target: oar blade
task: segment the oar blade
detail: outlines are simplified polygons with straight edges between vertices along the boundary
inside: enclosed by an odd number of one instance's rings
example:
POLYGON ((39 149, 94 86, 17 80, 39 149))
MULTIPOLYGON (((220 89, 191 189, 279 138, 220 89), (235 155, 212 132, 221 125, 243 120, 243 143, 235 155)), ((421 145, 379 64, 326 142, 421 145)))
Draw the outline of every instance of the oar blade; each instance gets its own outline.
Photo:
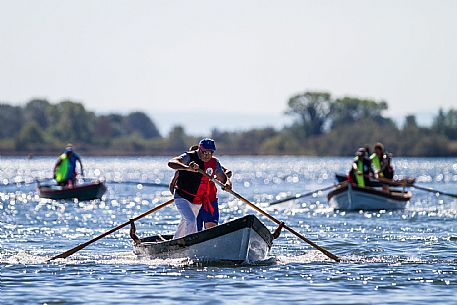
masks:
POLYGON ((157 206, 150 210, 145 212, 144 213, 137 216, 128 221, 121 224, 86 242, 66 251, 49 259, 50 260, 54 260, 60 258, 66 258, 71 255, 83 249, 93 243, 97 241, 126 226, 132 222, 130 221, 136 221, 156 211, 157 211, 170 204, 175 200, 173 199, 170 200, 162 204, 158 206, 157 206))

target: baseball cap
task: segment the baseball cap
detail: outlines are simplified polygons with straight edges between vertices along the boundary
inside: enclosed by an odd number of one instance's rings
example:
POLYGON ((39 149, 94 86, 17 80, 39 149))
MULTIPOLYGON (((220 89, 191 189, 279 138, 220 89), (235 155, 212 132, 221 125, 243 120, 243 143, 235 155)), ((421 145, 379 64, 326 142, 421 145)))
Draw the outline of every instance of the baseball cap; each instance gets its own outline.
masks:
POLYGON ((209 138, 204 138, 199 142, 199 146, 205 150, 207 150, 216 151, 216 147, 215 142, 213 139, 209 138))

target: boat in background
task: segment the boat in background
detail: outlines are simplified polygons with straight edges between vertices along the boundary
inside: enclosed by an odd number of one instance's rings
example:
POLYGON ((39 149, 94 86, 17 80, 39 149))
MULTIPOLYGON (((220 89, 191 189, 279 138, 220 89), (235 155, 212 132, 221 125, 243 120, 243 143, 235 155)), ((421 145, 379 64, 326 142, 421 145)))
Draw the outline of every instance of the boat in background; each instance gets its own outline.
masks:
POLYGON ((164 259, 173 258, 187 258, 202 262, 250 263, 265 260, 272 246, 273 236, 261 221, 255 215, 247 215, 247 216, 195 233, 188 235, 178 239, 173 239, 173 235, 159 235, 138 239, 137 240, 133 225, 133 237, 131 230, 131 235, 134 240, 134 253, 139 256, 144 256, 152 258, 160 258, 164 259))
POLYGON ((74 187, 61 186, 53 184, 42 184, 39 182, 37 182, 37 189, 40 197, 45 198, 58 200, 63 199, 77 199, 81 201, 97 199, 101 199, 107 189, 104 183, 100 181, 96 180, 95 181, 87 182, 80 184, 78 184, 74 187))
POLYGON ((339 187, 328 193, 327 197, 330 205, 334 209, 351 211, 358 210, 390 210, 403 209, 412 196, 411 192, 402 190, 396 190, 385 191, 367 187, 362 188, 349 183, 339 187))

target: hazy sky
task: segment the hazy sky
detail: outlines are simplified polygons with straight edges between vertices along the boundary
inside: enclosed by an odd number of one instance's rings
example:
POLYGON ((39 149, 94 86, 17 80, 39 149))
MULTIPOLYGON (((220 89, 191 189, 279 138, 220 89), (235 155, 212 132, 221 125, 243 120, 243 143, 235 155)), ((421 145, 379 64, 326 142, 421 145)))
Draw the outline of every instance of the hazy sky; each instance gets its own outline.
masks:
POLYGON ((335 96, 349 95, 387 100, 392 117, 410 113, 436 113, 438 107, 457 107, 457 1, 397 1, 303 1, 214 1, 115 1, 62 1, 6 1, 0 0, 0 101, 21 104, 37 96, 56 102, 69 98, 85 103, 87 109, 99 112, 124 112, 140 110, 150 113, 162 129, 165 124, 181 123, 195 131, 221 122, 221 128, 243 126, 252 121, 259 124, 281 118, 289 96, 307 90, 327 90, 335 96))

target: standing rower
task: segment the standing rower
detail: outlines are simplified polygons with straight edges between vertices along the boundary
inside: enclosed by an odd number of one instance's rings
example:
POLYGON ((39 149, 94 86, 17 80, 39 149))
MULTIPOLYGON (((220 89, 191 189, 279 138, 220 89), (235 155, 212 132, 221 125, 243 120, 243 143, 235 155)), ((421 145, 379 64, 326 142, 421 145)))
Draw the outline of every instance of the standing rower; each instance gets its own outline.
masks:
POLYGON ((60 155, 54 167, 54 177, 59 185, 65 186, 74 187, 76 180, 76 162, 79 161, 81 171, 81 175, 84 176, 83 166, 80 157, 75 151, 74 153, 72 144, 67 144, 64 153, 60 155))
POLYGON ((172 159, 168 163, 169 167, 179 171, 174 192, 175 203, 181 216, 181 221, 173 238, 179 238, 197 232, 197 216, 201 208, 213 215, 215 211, 213 203, 217 201, 215 187, 214 183, 207 177, 197 172, 201 169, 211 176, 216 178, 220 181, 225 184, 225 188, 231 189, 231 182, 224 172, 218 159, 212 156, 217 149, 213 139, 205 138, 200 141, 198 150, 186 152, 172 159))

